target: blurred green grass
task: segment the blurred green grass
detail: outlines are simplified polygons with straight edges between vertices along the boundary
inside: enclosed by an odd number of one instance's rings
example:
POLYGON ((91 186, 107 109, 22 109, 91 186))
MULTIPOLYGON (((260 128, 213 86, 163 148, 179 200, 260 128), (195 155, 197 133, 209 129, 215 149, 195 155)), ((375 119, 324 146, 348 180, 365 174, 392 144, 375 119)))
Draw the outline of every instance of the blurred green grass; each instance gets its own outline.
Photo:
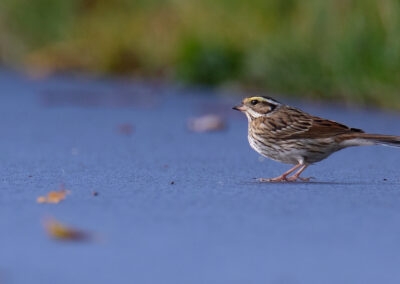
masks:
POLYGON ((0 60, 5 64, 21 64, 53 71, 74 69, 107 74, 128 74, 144 76, 161 76, 180 80, 190 84, 231 85, 288 95, 372 105, 400 110, 400 0, 310 0, 306 1, 296 0, 135 0, 2 0, 0 4, 0 60))

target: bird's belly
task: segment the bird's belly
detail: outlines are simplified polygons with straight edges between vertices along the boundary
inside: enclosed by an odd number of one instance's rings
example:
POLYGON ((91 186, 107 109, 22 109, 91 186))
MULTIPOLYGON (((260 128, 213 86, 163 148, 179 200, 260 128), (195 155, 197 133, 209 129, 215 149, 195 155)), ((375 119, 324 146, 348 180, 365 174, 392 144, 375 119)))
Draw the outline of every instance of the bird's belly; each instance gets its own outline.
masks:
POLYGON ((248 138, 249 143, 252 148, 261 155, 276 161, 289 164, 296 164, 302 159, 301 152, 295 149, 283 147, 278 143, 267 141, 262 142, 249 135, 248 138))
POLYGON ((296 164, 300 162, 304 162, 310 164, 318 162, 326 158, 331 154, 339 149, 333 141, 331 138, 322 140, 310 139, 298 139, 288 140, 260 141, 249 135, 248 139, 251 147, 260 154, 273 160, 290 164, 296 164))

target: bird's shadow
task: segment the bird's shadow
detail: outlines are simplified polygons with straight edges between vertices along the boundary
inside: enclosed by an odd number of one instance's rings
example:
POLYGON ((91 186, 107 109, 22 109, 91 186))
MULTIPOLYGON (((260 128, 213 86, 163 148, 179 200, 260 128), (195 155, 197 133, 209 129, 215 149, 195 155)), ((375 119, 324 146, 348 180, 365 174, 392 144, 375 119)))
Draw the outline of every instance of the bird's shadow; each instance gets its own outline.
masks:
POLYGON ((321 181, 297 181, 289 182, 291 181, 277 182, 265 182, 255 180, 251 181, 244 181, 240 184, 253 185, 305 185, 356 185, 375 185, 379 184, 384 185, 400 185, 400 182, 391 181, 391 182, 387 181, 375 182, 343 182, 321 181))

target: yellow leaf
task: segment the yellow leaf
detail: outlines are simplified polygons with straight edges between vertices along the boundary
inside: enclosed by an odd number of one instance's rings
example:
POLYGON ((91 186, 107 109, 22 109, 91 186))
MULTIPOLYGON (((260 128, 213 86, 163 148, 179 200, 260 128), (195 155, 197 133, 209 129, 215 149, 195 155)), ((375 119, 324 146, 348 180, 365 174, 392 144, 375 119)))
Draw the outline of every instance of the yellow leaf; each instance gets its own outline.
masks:
POLYGON ((88 240, 90 239, 90 235, 86 232, 72 228, 68 227, 65 225, 52 218, 50 219, 45 220, 44 225, 46 231, 49 236, 55 239, 61 240, 80 241, 88 240))
POLYGON ((37 203, 51 203, 55 204, 65 199, 67 194, 71 194, 69 190, 61 189, 63 190, 56 191, 52 191, 47 194, 47 196, 41 196, 37 198, 37 203))

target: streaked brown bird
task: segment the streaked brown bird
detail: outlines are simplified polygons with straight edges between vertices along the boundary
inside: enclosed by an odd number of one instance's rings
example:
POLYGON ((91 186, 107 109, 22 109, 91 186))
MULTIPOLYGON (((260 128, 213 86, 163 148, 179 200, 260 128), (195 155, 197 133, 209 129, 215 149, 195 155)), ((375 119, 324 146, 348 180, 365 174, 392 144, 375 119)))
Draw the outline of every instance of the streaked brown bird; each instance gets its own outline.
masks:
POLYGON ((233 109, 238 110, 246 114, 248 121, 248 140, 251 147, 260 154, 271 159, 284 163, 296 165, 294 167, 276 178, 265 179, 261 178, 260 181, 276 182, 287 181, 309 181, 310 178, 306 178, 300 177, 300 174, 310 165, 326 158, 333 153, 344 148, 352 146, 375 145, 382 145, 400 147, 400 136, 396 136, 375 134, 369 134, 360 129, 352 128, 334 121, 314 116, 295 108, 281 103, 269 97, 261 96, 245 98, 242 102, 242 105, 233 107, 233 109), (289 177, 294 171, 295 173, 289 177))

